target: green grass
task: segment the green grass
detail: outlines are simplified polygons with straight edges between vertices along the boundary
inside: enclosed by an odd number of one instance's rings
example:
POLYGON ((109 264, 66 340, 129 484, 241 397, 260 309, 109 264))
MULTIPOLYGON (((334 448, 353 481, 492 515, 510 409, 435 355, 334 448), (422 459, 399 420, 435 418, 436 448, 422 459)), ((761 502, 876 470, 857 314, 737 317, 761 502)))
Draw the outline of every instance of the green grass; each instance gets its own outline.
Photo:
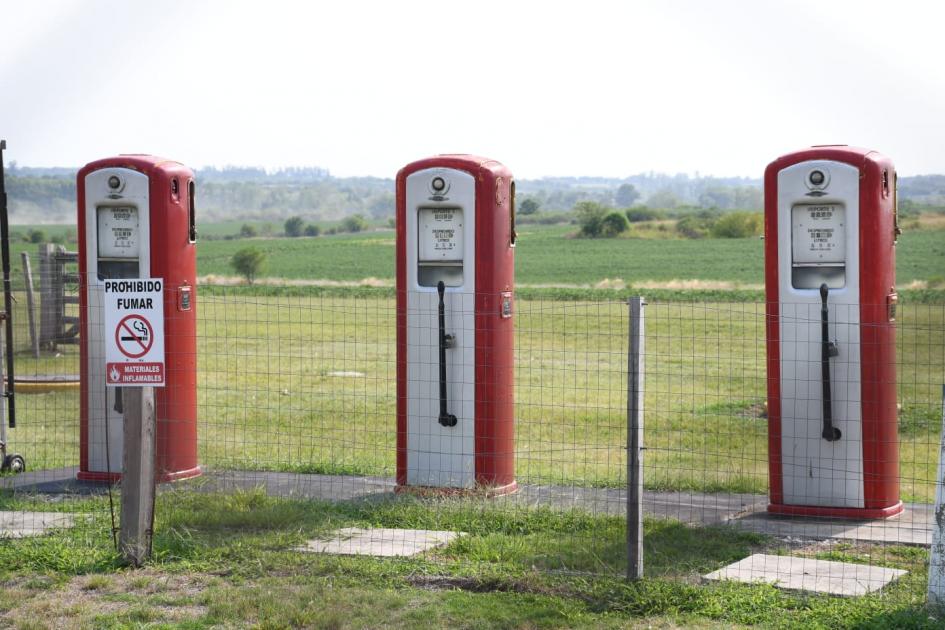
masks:
MULTIPOLYGON (((158 496, 153 560, 144 571, 123 570, 111 544, 104 497, 72 500, 73 507, 95 515, 75 528, 39 538, 0 540, 0 580, 5 586, 0 602, 6 623, 23 628, 54 628, 68 623, 89 627, 139 627, 144 624, 178 628, 243 627, 535 628, 728 627, 743 625, 784 628, 936 628, 942 619, 924 606, 927 552, 919 548, 837 544, 790 550, 794 554, 904 568, 910 573, 879 593, 860 598, 840 598, 784 592, 765 585, 702 583, 698 576, 755 552, 788 553, 777 539, 726 528, 694 528, 669 520, 647 519, 644 523, 645 578, 632 584, 623 581, 625 534, 622 519, 568 511, 502 507, 501 503, 399 496, 383 501, 331 503, 272 498, 257 490, 224 495, 196 493, 179 486, 158 496), (448 546, 415 558, 389 559, 301 554, 290 551, 306 540, 348 526, 436 528, 468 533, 448 546)), ((40 498, 7 499, 6 507, 35 508, 40 498)))

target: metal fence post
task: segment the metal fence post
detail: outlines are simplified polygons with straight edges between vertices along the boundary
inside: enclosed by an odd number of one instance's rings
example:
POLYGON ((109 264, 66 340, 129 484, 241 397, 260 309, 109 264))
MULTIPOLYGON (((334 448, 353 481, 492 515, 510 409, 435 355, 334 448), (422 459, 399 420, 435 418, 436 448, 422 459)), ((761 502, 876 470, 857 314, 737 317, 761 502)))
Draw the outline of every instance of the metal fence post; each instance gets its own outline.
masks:
POLYGON ((627 579, 634 580, 643 578, 643 528, 642 524, 643 506, 643 471, 642 462, 644 407, 644 298, 638 296, 629 299, 629 338, 627 404, 627 450, 627 579))
POLYGON ((942 422, 943 431, 941 436, 939 460, 937 469, 933 520, 932 545, 930 551, 928 597, 929 603, 940 606, 945 606, 945 385, 943 385, 942 422))

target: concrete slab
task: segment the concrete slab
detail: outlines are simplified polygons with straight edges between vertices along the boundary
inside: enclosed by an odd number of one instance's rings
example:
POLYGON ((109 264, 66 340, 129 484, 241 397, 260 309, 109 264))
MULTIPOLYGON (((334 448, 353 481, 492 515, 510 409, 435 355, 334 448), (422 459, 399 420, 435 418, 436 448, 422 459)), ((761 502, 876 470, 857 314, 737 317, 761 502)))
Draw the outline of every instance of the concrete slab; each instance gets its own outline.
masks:
POLYGON ((296 550, 304 552, 349 555, 363 555, 379 557, 406 557, 413 556, 433 548, 445 546, 465 533, 460 532, 406 529, 374 528, 370 529, 354 528, 344 528, 337 531, 335 536, 326 540, 312 540, 296 550))
POLYGON ((930 546, 934 524, 932 506, 925 504, 908 504, 904 512, 895 517, 882 520, 860 520, 804 517, 777 515, 761 511, 739 516, 728 521, 729 525, 743 530, 783 537, 801 538, 817 540, 836 539, 876 543, 930 546))
POLYGON ((74 515, 66 513, 19 511, 0 511, 0 538, 19 538, 44 534, 53 529, 73 527, 75 519, 74 515))
POLYGON ((882 589, 889 583, 907 573, 902 570, 858 564, 765 554, 755 554, 705 576, 708 580, 732 580, 748 583, 764 582, 785 589, 821 593, 848 597, 859 596, 882 589))

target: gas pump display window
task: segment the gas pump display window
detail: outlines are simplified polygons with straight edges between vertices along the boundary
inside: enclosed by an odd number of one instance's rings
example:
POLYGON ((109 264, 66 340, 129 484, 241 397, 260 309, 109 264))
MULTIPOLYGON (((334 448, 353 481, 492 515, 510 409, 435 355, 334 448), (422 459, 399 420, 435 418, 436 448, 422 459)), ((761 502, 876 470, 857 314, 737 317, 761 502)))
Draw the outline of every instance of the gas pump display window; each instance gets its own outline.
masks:
POLYGON ((124 206, 120 207, 97 207, 98 229, 98 254, 100 258, 137 258, 140 252, 139 239, 139 223, 138 210, 134 207, 124 206))
POLYGON ((461 262, 463 258, 463 210, 459 208, 420 208, 418 220, 419 240, 419 261, 424 262, 461 262))
POLYGON ((845 232, 845 208, 840 204, 827 204, 811 205, 806 204, 792 206, 792 250, 794 264, 842 264, 846 261, 845 232))

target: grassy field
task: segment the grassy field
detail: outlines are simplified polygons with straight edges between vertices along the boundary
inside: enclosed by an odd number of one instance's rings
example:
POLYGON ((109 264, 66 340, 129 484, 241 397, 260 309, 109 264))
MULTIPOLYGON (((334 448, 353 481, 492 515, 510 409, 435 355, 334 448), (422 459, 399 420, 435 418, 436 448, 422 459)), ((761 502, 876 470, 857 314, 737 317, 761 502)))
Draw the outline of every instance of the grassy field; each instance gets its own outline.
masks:
MULTIPOLYGON (((394 466, 396 379, 393 299, 255 295, 239 290, 200 298, 198 402, 201 463, 210 467, 332 473, 393 475, 394 466)), ((650 489, 764 493, 767 488, 767 435, 765 407, 764 305, 721 303, 652 303, 647 307, 646 484, 650 489)), ((516 416, 517 474, 520 482, 603 487, 622 486, 625 476, 627 306, 617 302, 564 302, 552 300, 519 300, 516 317, 516 416)), ((937 457, 941 383, 945 372, 945 308, 923 304, 902 306, 899 319, 899 392, 903 499, 931 501, 937 457)), ((78 392, 19 396, 20 426, 10 435, 15 448, 26 455, 32 469, 76 464, 78 392)), ((20 373, 77 372, 77 351, 64 347, 59 355, 36 362, 22 352, 17 360, 20 373)))
MULTIPOLYGON (((591 239, 568 238, 577 229, 573 226, 528 226, 520 227, 516 250, 516 282, 520 285, 596 285, 605 280, 619 280, 628 285, 644 286, 648 283, 666 283, 673 280, 697 280, 734 286, 763 284, 763 241, 757 238, 745 239, 660 240, 647 238, 591 239)), ((252 244, 268 253, 268 265, 265 274, 277 278, 352 281, 375 278, 394 282, 394 233, 391 229, 363 233, 299 238, 265 238, 201 241, 198 247, 198 275, 234 276, 229 260, 238 249, 252 244)), ((901 288, 918 281, 945 282, 945 229, 923 229, 904 232, 897 248, 897 282, 901 288)), ((35 257, 36 245, 16 243, 13 261, 15 271, 20 268, 19 251, 27 251, 35 257)), ((52 235, 54 226, 43 226, 52 235)), ((231 232, 239 231, 235 224, 231 232)))
MULTIPOLYGON (((652 281, 699 280, 758 286, 763 285, 763 241, 759 239, 656 240, 652 239, 589 239, 567 238, 576 229, 572 226, 526 226, 521 229, 516 246, 516 280, 517 284, 594 285, 606 279, 619 279, 630 285, 652 281)), ((198 268, 201 275, 235 275, 228 263, 234 252, 250 243, 269 254, 267 275, 292 279, 323 279, 357 281, 367 278, 394 279, 394 231, 360 234, 291 239, 261 239, 203 242, 199 248, 198 268)), ((923 230, 904 234, 897 249, 897 271, 899 285, 904 286, 916 280, 927 281, 945 275, 945 231, 923 230)))
MULTIPOLYGON (((504 510, 465 500, 421 500, 410 497, 338 504, 270 498, 257 491, 218 495, 179 489, 159 495, 153 560, 145 570, 122 570, 111 542, 106 498, 76 499, 67 507, 89 514, 77 527, 43 537, 0 541, 0 625, 25 629, 58 628, 364 628, 720 628, 751 625, 773 628, 941 628, 941 613, 923 606, 928 552, 921 548, 840 543, 791 543, 725 528, 693 528, 668 519, 644 522, 645 580, 632 583, 622 581, 624 537, 623 519, 549 510, 504 510), (769 586, 702 582, 700 576, 756 551, 902 568, 909 573, 879 594, 856 598, 839 598, 781 591, 769 586), (444 528, 468 533, 447 547, 410 559, 381 559, 303 554, 291 550, 308 540, 346 526, 444 528)), ((62 502, 50 503, 41 499, 0 497, 3 509, 64 509, 62 502)))

